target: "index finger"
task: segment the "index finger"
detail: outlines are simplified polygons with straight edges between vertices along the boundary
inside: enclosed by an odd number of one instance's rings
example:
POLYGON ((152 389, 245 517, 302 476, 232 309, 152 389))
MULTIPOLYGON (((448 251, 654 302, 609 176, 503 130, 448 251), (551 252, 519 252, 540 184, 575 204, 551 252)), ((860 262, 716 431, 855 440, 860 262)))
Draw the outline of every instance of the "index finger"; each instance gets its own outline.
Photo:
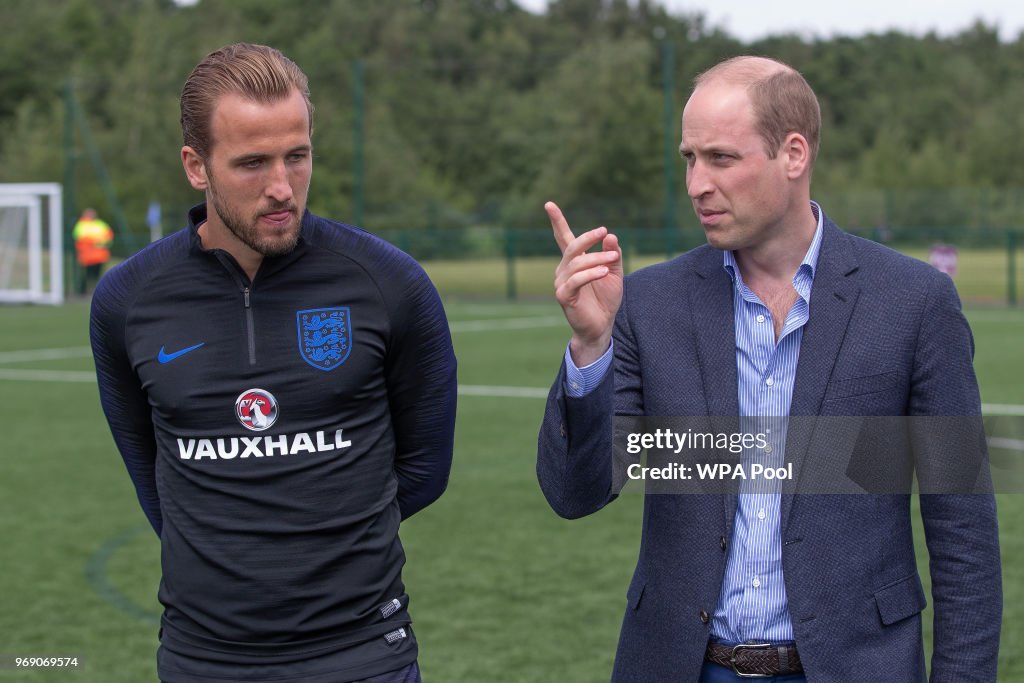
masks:
POLYGON ((548 215, 556 242, 563 254, 568 246, 575 238, 566 220, 559 207, 553 202, 550 201, 545 203, 544 207, 548 215))

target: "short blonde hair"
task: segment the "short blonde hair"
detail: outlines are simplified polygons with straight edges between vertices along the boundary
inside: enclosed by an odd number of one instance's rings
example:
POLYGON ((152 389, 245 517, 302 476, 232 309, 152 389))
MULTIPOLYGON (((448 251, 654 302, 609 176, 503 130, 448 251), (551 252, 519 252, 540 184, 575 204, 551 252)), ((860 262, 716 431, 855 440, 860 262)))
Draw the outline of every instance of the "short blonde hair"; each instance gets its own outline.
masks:
POLYGON ((219 49, 206 56, 193 70, 186 81, 181 94, 181 125, 184 144, 191 147, 202 157, 206 157, 214 144, 209 132, 214 107, 221 96, 233 93, 257 102, 270 103, 285 99, 293 89, 300 92, 306 104, 309 117, 310 134, 313 127, 313 108, 310 97, 307 77, 297 65, 278 50, 267 46, 244 43, 236 43, 219 49))
POLYGON ((788 135, 793 132, 799 133, 807 140, 811 153, 811 163, 816 159, 820 144, 821 121, 820 106, 816 96, 809 84, 799 72, 785 63, 767 57, 739 56, 723 61, 697 76, 694 81, 694 88, 714 80, 720 80, 746 88, 754 109, 757 128, 765 143, 768 157, 773 159, 788 135))

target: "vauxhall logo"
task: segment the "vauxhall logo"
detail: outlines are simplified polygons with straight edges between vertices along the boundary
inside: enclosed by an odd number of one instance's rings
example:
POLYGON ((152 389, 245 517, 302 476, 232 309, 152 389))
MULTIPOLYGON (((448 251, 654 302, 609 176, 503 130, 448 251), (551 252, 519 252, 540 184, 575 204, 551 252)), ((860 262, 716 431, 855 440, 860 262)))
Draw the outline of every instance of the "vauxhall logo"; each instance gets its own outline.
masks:
MULTIPOLYGON (((333 430, 247 437, 235 437, 188 439, 177 438, 179 455, 182 460, 254 458, 271 457, 275 455, 296 455, 304 453, 319 453, 337 451, 351 447, 352 441, 343 437, 343 428, 333 430)), ((253 388, 241 393, 235 403, 234 410, 236 418, 248 430, 258 432, 265 431, 275 424, 279 416, 278 402, 269 391, 259 388, 253 388)))
POLYGON ((269 391, 258 388, 254 388, 241 393, 235 403, 235 415, 243 426, 252 431, 263 431, 271 427, 276 421, 278 417, 278 405, 276 399, 269 391))

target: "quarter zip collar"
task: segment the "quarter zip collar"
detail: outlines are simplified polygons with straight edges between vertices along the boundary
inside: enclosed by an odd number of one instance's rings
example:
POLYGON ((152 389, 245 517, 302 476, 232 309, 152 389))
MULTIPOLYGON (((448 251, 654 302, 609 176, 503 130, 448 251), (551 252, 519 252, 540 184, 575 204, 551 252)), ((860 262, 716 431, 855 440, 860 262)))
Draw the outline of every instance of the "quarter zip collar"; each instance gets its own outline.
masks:
MULTIPOLYGON (((258 280, 284 269, 302 257, 310 249, 307 237, 312 228, 312 217, 307 207, 302 218, 299 238, 295 248, 289 253, 279 256, 264 258, 254 279, 258 280)), ((227 256, 234 269, 240 273, 245 282, 249 282, 249 278, 230 254, 220 249, 208 249, 203 246, 202 241, 198 233, 198 228, 207 220, 207 207, 205 202, 192 207, 188 213, 188 228, 190 232, 190 250, 195 253, 227 256)), ((217 258, 223 262, 224 258, 217 258)))
POLYGON ((204 202, 191 208, 188 214, 188 228, 190 232, 190 252, 201 258, 217 260, 228 272, 236 284, 242 300, 246 329, 248 362, 251 367, 257 364, 256 329, 254 312, 255 282, 263 283, 267 278, 284 269, 302 257, 309 248, 306 236, 312 228, 312 218, 307 208, 303 215, 299 238, 295 248, 289 253, 274 257, 265 257, 260 264, 255 277, 251 280, 235 258, 224 249, 206 249, 197 230, 207 220, 207 208, 204 202))

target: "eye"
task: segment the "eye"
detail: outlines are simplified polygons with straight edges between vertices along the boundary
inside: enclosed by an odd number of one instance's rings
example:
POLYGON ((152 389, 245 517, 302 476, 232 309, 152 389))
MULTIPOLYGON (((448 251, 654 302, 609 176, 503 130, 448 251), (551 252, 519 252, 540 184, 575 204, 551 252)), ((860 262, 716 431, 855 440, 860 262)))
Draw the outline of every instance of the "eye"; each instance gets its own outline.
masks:
POLYGON ((297 152, 289 155, 288 158, 290 162, 295 163, 299 163, 305 160, 309 156, 307 152, 297 152))
POLYGON ((244 161, 241 165, 242 167, 248 169, 257 169, 262 166, 263 160, 261 159, 251 159, 244 161))

